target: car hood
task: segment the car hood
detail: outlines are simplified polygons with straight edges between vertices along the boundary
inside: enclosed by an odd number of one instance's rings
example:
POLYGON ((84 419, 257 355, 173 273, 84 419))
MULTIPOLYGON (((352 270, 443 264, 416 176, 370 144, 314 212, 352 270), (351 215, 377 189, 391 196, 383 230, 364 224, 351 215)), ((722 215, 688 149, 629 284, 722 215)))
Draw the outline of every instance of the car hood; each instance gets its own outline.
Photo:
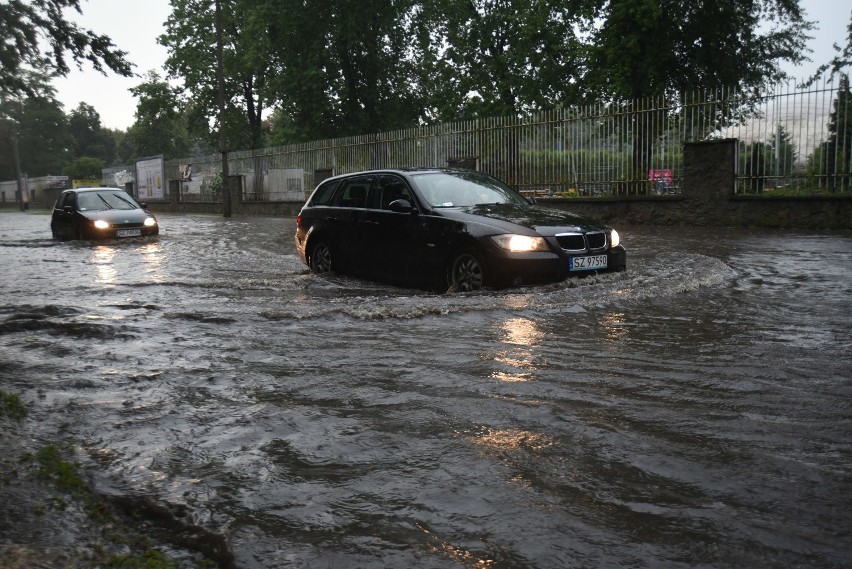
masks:
POLYGON ((490 226, 499 231, 504 231, 508 232, 517 231, 517 225, 544 235, 552 235, 565 232, 574 232, 603 231, 607 227, 598 221, 564 210, 537 205, 493 204, 485 204, 462 208, 450 208, 436 210, 441 216, 468 223, 472 222, 490 226))
POLYGON ((91 211, 80 212, 83 216, 92 221, 99 220, 103 220, 111 224, 136 223, 142 223, 148 217, 154 217, 141 209, 126 210, 114 209, 107 210, 91 211))

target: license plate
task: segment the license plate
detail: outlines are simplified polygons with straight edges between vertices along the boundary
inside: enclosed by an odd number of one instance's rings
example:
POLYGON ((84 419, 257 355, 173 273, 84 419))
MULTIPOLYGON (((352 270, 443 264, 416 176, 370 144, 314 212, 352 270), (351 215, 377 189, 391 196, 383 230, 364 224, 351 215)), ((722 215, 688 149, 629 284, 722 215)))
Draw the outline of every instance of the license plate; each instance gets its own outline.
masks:
POLYGON ((569 267, 570 271, 598 270, 607 268, 608 264, 607 255, 592 255, 590 256, 578 256, 569 258, 569 267))
POLYGON ((141 236, 141 229, 120 229, 116 231, 116 237, 120 238, 123 237, 132 237, 141 236))

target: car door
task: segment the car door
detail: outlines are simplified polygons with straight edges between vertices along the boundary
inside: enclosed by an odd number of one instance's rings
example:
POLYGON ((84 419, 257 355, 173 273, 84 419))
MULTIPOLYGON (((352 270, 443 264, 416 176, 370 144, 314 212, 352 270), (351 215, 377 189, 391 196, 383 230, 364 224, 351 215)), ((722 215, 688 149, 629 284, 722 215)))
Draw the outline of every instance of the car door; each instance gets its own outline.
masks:
POLYGON ((55 235, 60 238, 65 239, 73 238, 75 233, 74 223, 76 214, 76 201, 74 192, 64 192, 57 201, 52 216, 52 223, 55 235))
POLYGON ((359 175, 342 180, 336 191, 329 208, 324 212, 325 218, 324 222, 333 236, 334 243, 330 244, 334 252, 336 266, 358 273, 365 272, 363 251, 364 247, 360 224, 365 212, 367 197, 374 175, 359 175))
POLYGON ((368 202, 368 207, 361 222, 364 247, 364 259, 372 274, 397 282, 410 282, 418 280, 422 277, 426 243, 425 219, 420 213, 416 199, 404 178, 395 174, 380 174, 371 191, 368 202), (413 209, 402 211, 393 211, 390 204, 404 199, 413 209))

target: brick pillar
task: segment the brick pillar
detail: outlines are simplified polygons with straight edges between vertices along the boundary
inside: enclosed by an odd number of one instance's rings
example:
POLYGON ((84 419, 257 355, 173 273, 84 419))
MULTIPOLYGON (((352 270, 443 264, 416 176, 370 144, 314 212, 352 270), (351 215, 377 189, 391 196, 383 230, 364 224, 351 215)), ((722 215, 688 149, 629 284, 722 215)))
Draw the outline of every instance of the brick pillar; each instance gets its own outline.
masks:
POLYGON ((730 198, 734 193, 736 182, 738 142, 735 138, 702 142, 686 143, 684 147, 684 204, 687 208, 688 222, 697 225, 715 225, 730 222, 730 198))

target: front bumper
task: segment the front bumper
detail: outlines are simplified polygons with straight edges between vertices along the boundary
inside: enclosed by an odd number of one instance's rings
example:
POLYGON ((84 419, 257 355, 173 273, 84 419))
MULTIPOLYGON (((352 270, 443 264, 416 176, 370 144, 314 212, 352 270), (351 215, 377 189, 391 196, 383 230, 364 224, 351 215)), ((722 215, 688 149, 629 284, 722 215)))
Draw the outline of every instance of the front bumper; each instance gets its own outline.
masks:
MULTIPOLYGON (((626 250, 621 246, 606 251, 607 267, 603 269, 576 271, 569 271, 569 256, 568 252, 516 253, 501 251, 492 251, 489 261, 489 265, 492 275, 498 286, 512 286, 534 284, 539 284, 562 281, 570 277, 579 277, 601 273, 622 271, 626 269, 626 250)), ((605 254, 603 253, 588 253, 591 254, 605 254)))

